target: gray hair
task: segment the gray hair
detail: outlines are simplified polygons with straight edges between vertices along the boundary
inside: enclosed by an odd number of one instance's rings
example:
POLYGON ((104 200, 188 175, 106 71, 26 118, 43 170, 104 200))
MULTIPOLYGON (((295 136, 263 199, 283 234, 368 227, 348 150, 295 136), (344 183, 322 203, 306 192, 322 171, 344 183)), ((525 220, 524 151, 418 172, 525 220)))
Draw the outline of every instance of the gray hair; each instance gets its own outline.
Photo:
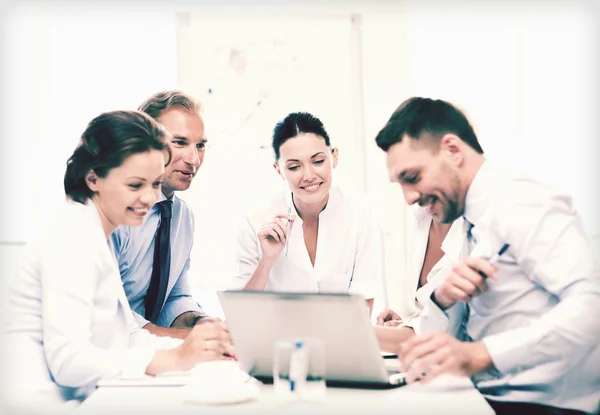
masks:
POLYGON ((200 113, 202 112, 202 108, 201 104, 188 94, 178 90, 168 90, 156 93, 150 97, 139 106, 138 110, 147 114, 151 117, 156 120, 165 112, 173 108, 179 108, 191 112, 200 113))

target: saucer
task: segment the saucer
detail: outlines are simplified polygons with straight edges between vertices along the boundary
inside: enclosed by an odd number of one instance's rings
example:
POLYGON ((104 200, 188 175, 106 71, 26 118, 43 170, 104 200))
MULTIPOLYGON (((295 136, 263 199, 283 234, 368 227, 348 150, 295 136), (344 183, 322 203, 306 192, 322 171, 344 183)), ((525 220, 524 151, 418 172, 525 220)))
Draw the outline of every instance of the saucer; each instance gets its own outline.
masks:
POLYGON ((205 384, 189 384, 182 388, 185 403, 211 405, 224 405, 237 404, 253 400, 257 398, 259 394, 259 387, 253 383, 240 383, 236 382, 229 384, 224 384, 219 382, 215 385, 207 388, 205 384))

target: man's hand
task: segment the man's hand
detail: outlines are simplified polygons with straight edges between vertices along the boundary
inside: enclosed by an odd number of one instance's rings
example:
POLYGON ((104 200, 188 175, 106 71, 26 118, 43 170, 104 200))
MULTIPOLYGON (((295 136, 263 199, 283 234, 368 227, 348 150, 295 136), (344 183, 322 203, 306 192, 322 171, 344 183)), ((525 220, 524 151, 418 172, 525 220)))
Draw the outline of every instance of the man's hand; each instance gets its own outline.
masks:
POLYGON ((378 316, 376 320, 376 325, 396 327, 403 323, 403 321, 401 317, 391 309, 384 309, 378 316))
POLYGON ((477 295, 487 290, 486 276, 493 279, 497 279, 496 267, 490 264, 483 258, 470 257, 464 259, 455 265, 451 273, 441 285, 434 291, 433 296, 434 301, 443 309, 447 309, 458 301, 469 302, 473 296, 477 295))
POLYGON ((407 383, 418 381, 427 382, 443 373, 447 373, 465 376, 469 376, 487 369, 492 365, 492 361, 483 342, 462 342, 444 332, 432 332, 410 338, 399 345, 397 353, 404 369, 407 373, 407 383))

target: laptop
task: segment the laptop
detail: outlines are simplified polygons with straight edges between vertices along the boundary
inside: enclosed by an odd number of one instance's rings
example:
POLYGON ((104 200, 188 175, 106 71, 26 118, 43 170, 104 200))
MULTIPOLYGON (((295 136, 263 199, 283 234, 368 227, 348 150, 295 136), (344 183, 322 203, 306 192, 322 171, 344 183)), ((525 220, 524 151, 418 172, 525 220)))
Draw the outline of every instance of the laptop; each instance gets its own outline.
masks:
POLYGON ((266 383, 273 382, 273 354, 274 344, 279 340, 293 338, 317 338, 325 341, 326 367, 326 383, 330 386, 343 386, 377 388, 387 388, 405 385, 405 373, 385 364, 391 360, 383 358, 368 312, 365 300, 362 296, 354 294, 337 294, 295 293, 252 291, 222 291, 218 293, 241 368, 252 376, 266 383))

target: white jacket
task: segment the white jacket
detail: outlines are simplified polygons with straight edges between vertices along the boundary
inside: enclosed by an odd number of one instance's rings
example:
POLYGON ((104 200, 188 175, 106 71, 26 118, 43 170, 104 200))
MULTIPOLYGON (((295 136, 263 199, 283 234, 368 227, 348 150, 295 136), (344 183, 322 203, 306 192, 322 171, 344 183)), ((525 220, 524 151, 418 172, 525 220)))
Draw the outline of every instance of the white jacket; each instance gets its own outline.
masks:
POLYGON ((96 207, 91 201, 86 204, 68 202, 55 221, 41 233, 41 237, 28 245, 20 268, 8 291, 8 311, 2 314, 6 320, 3 326, 2 353, 3 362, 2 367, 1 401, 18 413, 29 411, 39 413, 65 412, 64 402, 70 400, 80 401, 90 393, 99 379, 121 376, 142 377, 157 348, 173 347, 180 342, 167 338, 157 338, 135 324, 122 284, 116 260, 103 231, 96 207))

